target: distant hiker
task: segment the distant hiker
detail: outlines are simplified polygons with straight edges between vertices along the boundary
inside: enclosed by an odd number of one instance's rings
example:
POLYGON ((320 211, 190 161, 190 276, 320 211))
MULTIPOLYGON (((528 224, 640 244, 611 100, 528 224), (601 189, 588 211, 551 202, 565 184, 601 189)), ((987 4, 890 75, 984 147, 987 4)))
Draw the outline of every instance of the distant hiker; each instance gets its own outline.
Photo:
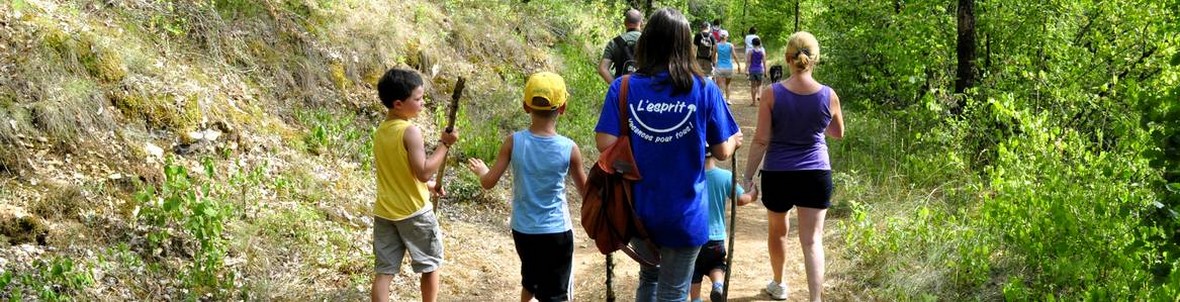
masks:
POLYGON ((811 33, 798 32, 790 36, 785 57, 790 73, 790 77, 763 90, 753 145, 749 152, 744 179, 746 186, 752 185, 755 172, 760 167, 763 192, 763 203, 768 211, 768 250, 773 278, 764 289, 773 299, 782 300, 787 298, 787 289, 783 282, 786 241, 789 226, 786 213, 793 207, 798 207, 799 237, 803 253, 811 301, 820 301, 824 279, 823 229, 827 210, 830 206, 833 187, 831 168, 825 135, 838 139, 844 136, 844 123, 839 98, 833 89, 818 82, 811 76, 820 56, 819 44, 811 33))
POLYGON ((753 43, 753 40, 760 38, 757 34, 757 30, 755 26, 751 26, 743 40, 744 44, 744 50, 747 55, 756 47, 753 43))
POLYGON ((720 39, 717 43, 715 48, 716 50, 714 58, 715 67, 714 74, 714 78, 720 87, 724 92, 724 97, 728 105, 730 102, 730 85, 735 72, 735 66, 737 74, 741 72, 741 66, 737 59, 738 58, 733 44, 728 42, 729 32, 722 30, 719 35, 720 39))
POLYGON ((470 158, 468 168, 477 175, 483 188, 489 189, 495 186, 510 165, 513 179, 511 228, 516 250, 520 260, 522 281, 521 302, 527 302, 534 298, 539 302, 572 300, 571 278, 574 242, 566 194, 565 179, 568 173, 580 194, 584 193, 587 176, 582 164, 583 159, 578 146, 574 141, 556 132, 557 117, 565 112, 568 95, 563 77, 549 72, 541 72, 531 76, 526 83, 523 101, 523 110, 531 116, 530 126, 505 137, 491 169, 479 158, 470 158))
POLYGON ((644 177, 634 183, 634 210, 658 250, 654 252, 644 240, 632 239, 632 244, 643 258, 651 259, 658 252, 659 267, 641 266, 635 301, 685 301, 688 297, 691 276, 699 249, 708 239, 708 215, 703 207, 704 189, 704 155, 708 149, 717 159, 728 159, 734 152, 735 141, 740 140, 740 130, 724 101, 717 86, 705 79, 694 63, 691 43, 692 29, 685 17, 675 9, 665 8, 657 11, 650 17, 639 41, 636 56, 640 65, 636 72, 613 82, 606 93, 595 130, 597 147, 600 153, 619 139, 621 122, 632 125, 629 135, 637 169, 644 177), (625 80, 629 85, 626 100, 628 111, 628 121, 621 121, 618 112, 622 85, 625 80))
POLYGON ((705 76, 710 79, 712 78, 713 68, 713 62, 715 54, 715 44, 716 40, 712 37, 710 24, 707 22, 702 22, 700 32, 696 34, 693 41, 696 51, 696 60, 699 67, 705 76))
MULTIPOLYGON (((701 249, 697 257, 692 279, 690 297, 692 302, 700 302, 701 287, 704 277, 708 276, 711 282, 710 301, 723 301, 723 292, 725 271, 729 269, 725 262, 727 253, 725 244, 728 236, 725 217, 727 202, 733 192, 732 180, 733 172, 716 166, 716 160, 707 153, 705 161, 706 211, 709 217, 709 240, 701 249)), ((740 206, 749 204, 758 198, 757 188, 753 187, 751 191, 746 192, 741 185, 737 185, 736 189, 738 197, 736 204, 740 206)))
POLYGON ((724 29, 721 25, 722 20, 718 18, 713 20, 710 31, 714 40, 718 41, 721 39, 720 35, 721 33, 724 29))
POLYGON ((443 263, 443 247, 441 232, 429 198, 431 193, 445 195, 440 185, 431 180, 431 175, 437 172, 444 159, 445 154, 458 139, 457 131, 441 133, 438 143, 431 155, 427 158, 421 130, 409 121, 419 115, 423 109, 423 80, 417 72, 403 69, 389 69, 376 84, 382 104, 388 109, 385 120, 376 128, 373 138, 373 151, 377 176, 377 190, 374 208, 373 248, 376 275, 372 283, 371 296, 372 301, 389 301, 389 283, 398 272, 403 258, 408 251, 414 273, 421 273, 420 288, 423 301, 435 301, 438 295, 440 278, 438 270, 443 263))
POLYGON ((634 59, 635 55, 635 46, 640 37, 643 24, 643 17, 642 13, 635 9, 629 9, 624 15, 624 23, 626 27, 626 32, 617 36, 613 39, 605 46, 600 63, 598 67, 598 72, 601 78, 608 84, 614 81, 614 79, 626 74, 633 72, 637 67, 634 59))
POLYGON ((748 50, 746 57, 748 72, 748 76, 750 83, 751 101, 750 105, 754 106, 759 99, 758 93, 761 89, 766 69, 765 50, 762 46, 760 38, 755 37, 751 42, 752 47, 748 50))

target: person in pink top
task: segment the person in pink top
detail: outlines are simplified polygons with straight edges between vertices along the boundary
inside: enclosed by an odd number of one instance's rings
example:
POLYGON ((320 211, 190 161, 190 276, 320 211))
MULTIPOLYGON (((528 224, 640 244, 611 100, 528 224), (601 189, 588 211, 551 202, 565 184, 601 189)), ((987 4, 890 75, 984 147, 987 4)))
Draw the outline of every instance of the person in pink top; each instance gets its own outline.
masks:
POLYGON ((815 80, 812 75, 820 56, 820 49, 816 38, 808 32, 798 32, 790 36, 785 58, 791 73, 790 77, 763 90, 753 145, 748 155, 744 179, 746 187, 753 186, 754 173, 761 165, 762 201, 768 212, 768 250, 773 278, 764 290, 772 299, 783 300, 787 298, 787 289, 783 282, 786 240, 788 229, 787 212, 793 207, 798 207, 799 234, 807 277, 810 301, 821 301, 824 278, 823 226, 833 189, 831 169, 825 135, 838 139, 843 137, 844 125, 839 99, 835 91, 815 80))

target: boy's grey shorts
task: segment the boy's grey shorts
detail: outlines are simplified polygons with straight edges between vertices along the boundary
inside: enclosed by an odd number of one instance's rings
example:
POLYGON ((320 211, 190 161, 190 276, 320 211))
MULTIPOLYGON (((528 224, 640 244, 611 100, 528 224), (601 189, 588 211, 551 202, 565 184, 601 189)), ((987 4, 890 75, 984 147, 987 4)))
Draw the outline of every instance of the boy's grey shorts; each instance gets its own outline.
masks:
POLYGON ((402 260, 407 251, 410 255, 412 268, 415 273, 424 273, 433 272, 441 266, 443 261, 443 248, 441 232, 434 212, 431 210, 413 217, 398 221, 391 221, 378 217, 374 217, 373 239, 373 251, 375 258, 375 270, 376 274, 395 275, 399 272, 402 260))

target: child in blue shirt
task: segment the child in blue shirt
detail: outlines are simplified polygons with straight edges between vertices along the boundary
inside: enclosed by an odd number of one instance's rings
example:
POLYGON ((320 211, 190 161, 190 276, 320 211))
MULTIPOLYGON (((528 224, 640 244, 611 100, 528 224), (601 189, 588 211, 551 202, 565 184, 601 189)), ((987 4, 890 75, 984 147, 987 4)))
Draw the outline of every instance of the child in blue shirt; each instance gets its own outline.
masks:
MULTIPOLYGON (((725 242, 727 237, 726 220, 726 201, 730 196, 733 183, 733 172, 716 166, 716 159, 707 155, 705 166, 706 182, 706 198, 703 203, 709 218, 709 240, 701 249, 698 255, 693 275, 690 296, 693 302, 700 302, 701 284, 706 275, 712 282, 711 301, 722 301, 725 270, 729 269, 725 262, 727 254, 725 242)), ((745 192, 740 185, 735 185, 738 197, 736 205, 743 206, 751 203, 758 198, 758 188, 754 186, 750 192, 745 192)))
POLYGON ((582 157, 576 143, 556 132, 557 117, 563 113, 568 95, 562 77, 546 71, 531 76, 525 86, 523 109, 530 114, 532 122, 529 128, 506 136, 494 164, 490 170, 482 160, 475 158, 469 159, 469 168, 480 177, 481 186, 486 189, 493 188, 511 164, 513 177, 512 214, 511 223, 514 242, 521 264, 522 284, 521 301, 526 302, 534 298, 540 302, 570 300, 573 247, 572 225, 566 199, 565 180, 567 174, 572 177, 580 195, 584 193, 587 176, 583 170, 582 157))

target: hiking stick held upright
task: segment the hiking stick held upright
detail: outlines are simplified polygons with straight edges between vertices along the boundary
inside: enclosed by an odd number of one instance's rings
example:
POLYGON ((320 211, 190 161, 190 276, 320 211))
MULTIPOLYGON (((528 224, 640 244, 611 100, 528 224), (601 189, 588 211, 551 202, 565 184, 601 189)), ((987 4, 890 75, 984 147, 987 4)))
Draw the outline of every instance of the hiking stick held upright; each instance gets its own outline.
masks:
MULTIPOLYGON (((451 100, 448 106, 447 120, 445 132, 449 133, 453 131, 460 98, 465 86, 465 77, 460 76, 457 81, 456 85, 453 92, 451 100)), ((437 172, 435 182, 436 190, 442 191, 441 190, 443 183, 442 181, 446 166, 446 158, 447 154, 444 154, 443 160, 437 172)), ((441 203, 436 203, 435 208, 441 209, 441 203)), ((451 150, 446 150, 448 154, 451 150)))
POLYGON ((723 301, 727 301, 731 282, 731 273, 733 269, 732 261, 734 252, 736 229, 737 189, 736 148, 735 153, 730 157, 731 165, 731 189, 730 200, 731 210, 729 222, 728 247, 725 264, 726 266, 722 296, 724 297, 723 301))

